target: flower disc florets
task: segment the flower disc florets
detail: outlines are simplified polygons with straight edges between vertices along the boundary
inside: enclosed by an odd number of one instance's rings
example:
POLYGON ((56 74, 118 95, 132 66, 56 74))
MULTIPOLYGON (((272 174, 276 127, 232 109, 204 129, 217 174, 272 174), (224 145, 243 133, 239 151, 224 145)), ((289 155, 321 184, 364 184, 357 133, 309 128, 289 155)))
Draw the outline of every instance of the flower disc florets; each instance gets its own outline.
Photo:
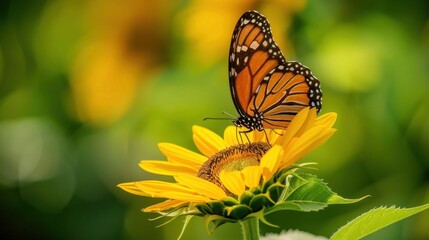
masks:
POLYGON ((263 155, 271 148, 270 144, 263 142, 254 143, 240 144, 232 146, 217 153, 211 156, 201 167, 197 175, 199 177, 214 183, 223 189, 230 196, 235 195, 229 191, 222 183, 219 176, 222 171, 232 172, 233 171, 240 171, 249 166, 258 166, 263 155))

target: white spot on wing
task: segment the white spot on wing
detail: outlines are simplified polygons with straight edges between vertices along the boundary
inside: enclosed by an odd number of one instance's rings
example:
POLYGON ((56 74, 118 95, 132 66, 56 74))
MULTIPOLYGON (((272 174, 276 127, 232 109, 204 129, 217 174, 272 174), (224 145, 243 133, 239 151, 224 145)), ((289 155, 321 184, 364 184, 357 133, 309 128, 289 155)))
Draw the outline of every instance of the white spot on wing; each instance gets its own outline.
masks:
POLYGON ((254 50, 259 47, 259 43, 257 41, 253 41, 250 45, 250 48, 254 50))

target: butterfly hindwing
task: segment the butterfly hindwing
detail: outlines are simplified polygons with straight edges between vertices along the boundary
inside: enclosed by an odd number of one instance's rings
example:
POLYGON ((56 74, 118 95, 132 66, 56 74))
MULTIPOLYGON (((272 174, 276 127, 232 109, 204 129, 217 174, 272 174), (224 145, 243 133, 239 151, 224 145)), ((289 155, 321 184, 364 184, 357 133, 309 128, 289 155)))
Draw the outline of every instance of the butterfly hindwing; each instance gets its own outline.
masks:
POLYGON ((322 95, 319 87, 320 83, 312 74, 308 68, 298 62, 288 62, 285 64, 280 64, 272 73, 267 76, 267 80, 262 81, 260 89, 253 94, 251 102, 247 110, 249 112, 258 112, 263 118, 263 128, 286 128, 294 116, 303 108, 308 106, 320 109, 320 102, 322 95))

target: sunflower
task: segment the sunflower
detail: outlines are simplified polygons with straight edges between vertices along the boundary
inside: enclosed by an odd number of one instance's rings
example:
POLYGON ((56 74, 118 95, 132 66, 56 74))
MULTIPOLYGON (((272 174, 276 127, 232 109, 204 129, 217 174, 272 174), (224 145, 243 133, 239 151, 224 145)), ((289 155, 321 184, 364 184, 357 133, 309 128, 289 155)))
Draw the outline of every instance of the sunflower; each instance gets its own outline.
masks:
MULTIPOLYGON (((155 174, 172 176, 175 182, 148 180, 118 184, 121 189, 133 194, 147 197, 167 199, 160 203, 144 208, 144 212, 158 212, 165 216, 190 215, 205 216, 206 220, 218 226, 226 222, 233 222, 253 218, 263 219, 263 215, 271 212, 276 206, 280 206, 284 209, 306 210, 304 206, 296 204, 284 206, 286 199, 310 196, 309 194, 297 195, 297 187, 316 179, 310 175, 300 175, 295 172, 306 164, 298 165, 294 163, 330 138, 336 130, 332 127, 336 120, 336 113, 328 113, 317 117, 316 108, 304 108, 293 119, 287 129, 282 129, 259 131, 253 131, 245 134, 234 126, 227 126, 222 137, 207 129, 200 126, 193 126, 193 140, 200 153, 192 151, 171 143, 161 143, 157 146, 166 157, 167 161, 142 160, 139 165, 144 170, 155 174)), ((322 184, 307 185, 305 189, 309 191, 316 186, 323 188, 325 192, 332 193, 322 184)), ((326 199, 327 204, 333 198, 338 199, 338 195, 324 194, 331 197, 326 199)))

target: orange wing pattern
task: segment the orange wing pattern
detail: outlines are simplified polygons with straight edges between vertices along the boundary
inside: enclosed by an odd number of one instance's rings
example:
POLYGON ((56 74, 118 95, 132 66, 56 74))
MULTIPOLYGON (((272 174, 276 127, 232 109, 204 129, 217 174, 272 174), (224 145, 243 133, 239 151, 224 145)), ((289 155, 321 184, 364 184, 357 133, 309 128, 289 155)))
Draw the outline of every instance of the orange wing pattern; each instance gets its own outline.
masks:
POLYGON ((243 126, 251 130, 257 130, 261 131, 266 128, 286 128, 294 116, 303 108, 308 106, 315 107, 320 111, 322 104, 322 93, 320 87, 320 83, 307 67, 298 62, 287 61, 279 48, 273 39, 269 23, 265 17, 255 11, 248 11, 240 18, 234 30, 231 42, 229 60, 229 75, 230 89, 234 104, 240 116, 233 123, 238 126, 243 126))

